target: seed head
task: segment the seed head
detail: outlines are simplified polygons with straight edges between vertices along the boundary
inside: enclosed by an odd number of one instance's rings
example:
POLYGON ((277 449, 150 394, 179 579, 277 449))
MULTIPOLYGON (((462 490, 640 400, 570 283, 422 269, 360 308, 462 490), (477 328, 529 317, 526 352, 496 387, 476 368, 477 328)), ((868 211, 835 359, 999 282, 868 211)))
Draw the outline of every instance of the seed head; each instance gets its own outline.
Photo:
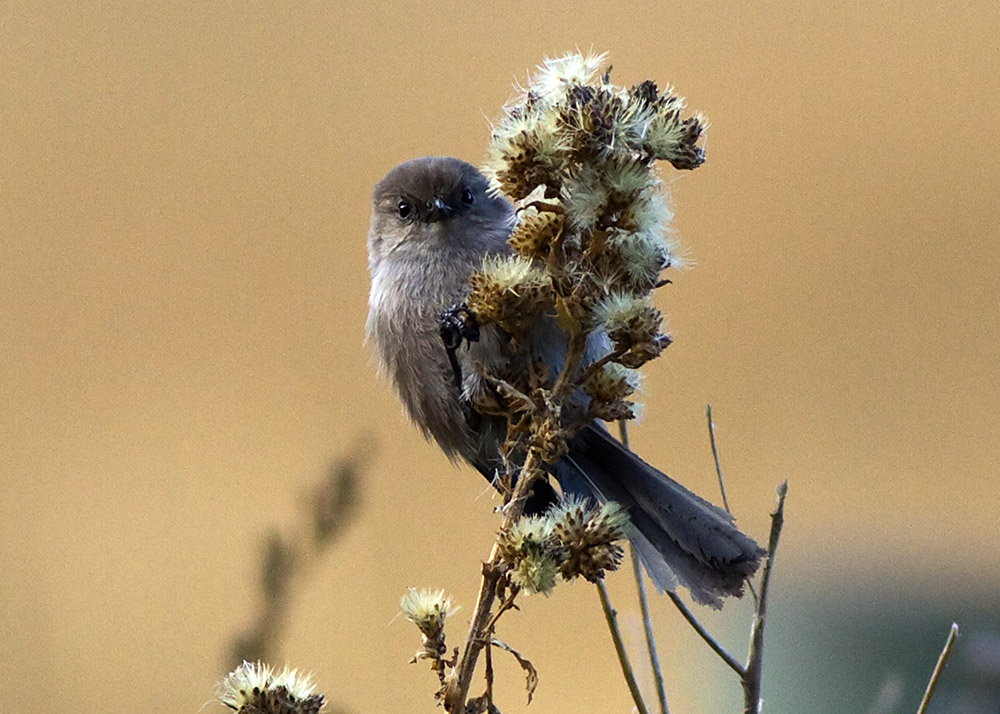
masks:
POLYGON ((471 291, 466 304, 482 324, 498 323, 506 327, 515 328, 534 319, 551 300, 551 279, 545 271, 530 259, 520 256, 490 256, 484 259, 482 268, 471 276, 469 282, 471 291))
POLYGON ((585 85, 594 80, 600 69, 607 59, 607 53, 582 55, 578 53, 569 53, 557 58, 546 58, 536 71, 529 87, 544 102, 554 104, 563 100, 571 87, 585 85))
POLYGON ((520 200, 528 196, 540 185, 547 186, 546 195, 557 195, 562 181, 561 167, 568 147, 563 134, 559 129, 556 115, 550 111, 540 111, 528 106, 518 106, 506 109, 501 121, 493 128, 492 139, 484 171, 493 189, 502 193, 514 200, 520 200))
POLYGON ((563 228, 563 215, 552 211, 539 212, 534 208, 530 208, 520 214, 519 219, 507 241, 518 255, 531 259, 542 259, 547 256, 553 244, 561 233, 563 228))
POLYGON ((622 293, 612 293, 598 302, 594 309, 594 317, 598 324, 602 325, 616 346, 626 346, 650 340, 658 334, 663 315, 645 298, 636 297, 622 293))
POLYGON ((639 298, 620 293, 613 293, 599 302, 595 307, 594 316, 603 326, 616 349, 626 351, 617 361, 626 367, 637 368, 659 355, 671 342, 669 336, 661 333, 662 315, 646 298, 639 298))
POLYGON ((497 540, 501 555, 512 568, 511 573, 512 580, 529 594, 540 593, 548 595, 555 586, 555 578, 558 571, 552 521, 545 516, 530 516, 520 518, 508 529, 501 531, 497 540))
POLYGON ((218 684, 217 697, 221 703, 240 714, 318 714, 324 705, 323 694, 314 693, 315 685, 310 676, 286 667, 278 671, 260 662, 252 663, 244 661, 242 665, 228 675, 218 684))
POLYGON ((618 542, 625 538, 624 530, 628 523, 628 517, 623 508, 614 502, 607 502, 599 506, 594 506, 587 500, 569 496, 551 508, 548 515, 554 521, 553 534, 558 542, 561 555, 559 572, 566 581, 582 575, 587 581, 595 582, 603 577, 606 570, 616 570, 620 565, 624 552, 618 542))
POLYGON ((419 589, 410 587, 400 601, 400 608, 407 619, 418 627, 426 639, 434 639, 440 636, 443 631, 446 618, 456 612, 458 608, 453 606, 451 599, 445 595, 444 590, 433 590, 426 588, 419 589))

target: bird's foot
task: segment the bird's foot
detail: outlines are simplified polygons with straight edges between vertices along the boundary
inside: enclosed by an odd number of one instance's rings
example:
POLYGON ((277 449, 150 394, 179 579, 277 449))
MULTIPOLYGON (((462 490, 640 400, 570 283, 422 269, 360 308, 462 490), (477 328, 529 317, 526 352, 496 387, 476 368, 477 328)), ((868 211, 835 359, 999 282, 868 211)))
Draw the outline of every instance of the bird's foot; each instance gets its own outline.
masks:
POLYGON ((441 313, 439 320, 439 332, 451 365, 456 386, 461 393, 463 386, 463 378, 461 366, 458 361, 456 353, 464 341, 469 343, 476 342, 480 339, 480 331, 478 322, 475 316, 465 304, 459 304, 451 307, 441 313))

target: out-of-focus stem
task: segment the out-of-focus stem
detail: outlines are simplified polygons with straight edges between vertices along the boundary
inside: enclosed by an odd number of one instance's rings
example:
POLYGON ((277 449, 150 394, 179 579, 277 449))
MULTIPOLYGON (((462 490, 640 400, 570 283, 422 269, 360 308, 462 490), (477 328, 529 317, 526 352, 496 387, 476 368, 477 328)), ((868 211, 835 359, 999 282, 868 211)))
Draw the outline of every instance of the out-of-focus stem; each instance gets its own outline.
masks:
POLYGON ((959 631, 958 623, 952 623, 948 637, 931 676, 917 712, 917 714, 925 714, 947 659, 950 653, 959 631))
MULTIPOLYGON (((669 714, 663 677, 658 657, 655 640, 652 629, 651 617, 641 563, 635 548, 630 546, 630 555, 632 564, 633 574, 635 580, 643 623, 644 632, 649 660, 654 679, 661 714, 669 714)), ((626 448, 630 448, 626 420, 619 420, 619 432, 621 442, 626 448)))
POLYGON ((611 605, 603 578, 599 579, 596 583, 602 606, 624 677, 639 714, 649 714, 638 687, 631 664, 628 658, 617 622, 617 614, 611 605))

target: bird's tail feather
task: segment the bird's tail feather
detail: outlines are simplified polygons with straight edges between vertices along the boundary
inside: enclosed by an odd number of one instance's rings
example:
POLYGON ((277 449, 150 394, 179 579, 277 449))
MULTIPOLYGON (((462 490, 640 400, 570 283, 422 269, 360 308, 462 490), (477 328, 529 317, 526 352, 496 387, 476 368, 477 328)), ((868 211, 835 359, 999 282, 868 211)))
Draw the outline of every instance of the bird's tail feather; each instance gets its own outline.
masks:
POLYGON ((730 514, 698 496, 646 463, 616 440, 601 426, 595 424, 586 428, 571 441, 569 454, 556 464, 555 474, 563 491, 604 501, 616 501, 629 512, 632 532, 628 535, 653 581, 660 590, 674 590, 678 582, 688 588, 696 601, 718 608, 724 595, 742 596, 745 579, 756 571, 765 552, 755 541, 737 529, 730 514))

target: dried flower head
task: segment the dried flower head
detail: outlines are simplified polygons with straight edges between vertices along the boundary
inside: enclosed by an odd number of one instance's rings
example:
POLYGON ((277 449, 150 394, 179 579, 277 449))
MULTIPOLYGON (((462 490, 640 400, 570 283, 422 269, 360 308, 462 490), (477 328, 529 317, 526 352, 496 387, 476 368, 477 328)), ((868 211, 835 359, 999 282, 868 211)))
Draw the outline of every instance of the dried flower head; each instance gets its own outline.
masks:
POLYGON ((279 671, 259 662, 254 663, 246 662, 225 677, 217 687, 217 697, 221 703, 240 714, 317 714, 324 707, 324 696, 314 692, 315 686, 310 676, 286 667, 279 671))
POLYGON ((558 239, 563 229, 563 214, 552 212, 540 212, 532 207, 523 212, 520 220, 507 240, 515 253, 526 258, 542 260, 548 255, 552 246, 558 239))
MULTIPOLYGON (((705 127, 701 116, 683 118, 684 100, 669 90, 661 92, 651 80, 626 89, 611 84, 607 73, 599 75, 605 55, 572 54, 544 61, 495 125, 485 171, 494 189, 521 203, 510 243, 518 257, 528 260, 503 267, 494 263, 473 276, 471 309, 483 321, 528 323, 542 305, 561 304, 567 314, 586 313, 602 296, 617 292, 643 297, 662 283, 661 272, 676 263, 675 243, 667 238, 671 213, 654 163, 661 158, 680 168, 694 168, 704 160, 703 151, 697 144, 705 127), (507 287, 528 273, 531 260, 537 268, 523 287, 507 287)), ((669 340, 654 333, 637 343, 625 365, 635 367, 657 355, 669 340)), ((572 332, 572 321, 559 323, 572 332)))
POLYGON ((416 625, 426 639, 435 640, 440 637, 443 642, 443 630, 446 618, 456 612, 458 608, 453 606, 451 599, 445 595, 444 590, 420 589, 410 587, 400 601, 400 608, 406 618, 411 622, 416 625))
POLYGON ((636 404, 627 400, 639 387, 640 375, 637 370, 625 367, 615 362, 608 362, 588 377, 581 387, 591 400, 589 413, 595 418, 611 421, 622 419, 633 419, 636 415, 636 404))
POLYGON ((558 415, 550 413, 536 414, 531 423, 531 433, 530 444, 538 453, 543 462, 551 464, 556 462, 568 453, 569 447, 567 440, 568 436, 558 415))
POLYGON ((515 329, 526 322, 530 322, 551 300, 551 278, 541 267, 528 258, 516 256, 489 256, 484 259, 482 268, 470 277, 470 293, 467 299, 467 306, 483 324, 497 323, 505 327, 515 329))
POLYGON ((608 362, 583 383, 583 390, 591 399, 588 409, 589 417, 606 421, 613 421, 637 418, 639 411, 639 405, 627 399, 635 390, 638 379, 638 372, 614 362, 608 362))
POLYGON ((598 324, 602 325, 617 350, 624 353, 616 359, 620 364, 632 368, 637 368, 659 355, 671 342, 670 337, 661 333, 662 315, 647 299, 621 293, 613 293, 600 301, 595 307, 593 315, 598 324))
POLYGON ((602 579, 606 570, 616 570, 620 565, 624 552, 618 542, 624 539, 628 518, 623 508, 616 503, 609 501, 597 507, 587 500, 571 496, 563 499, 549 510, 548 515, 553 521, 553 534, 558 542, 561 555, 559 572, 566 581, 581 576, 592 582, 602 579))
POLYGON ((544 516, 527 516, 519 519, 511 527, 500 532, 497 541, 501 556, 511 567, 511 580, 529 594, 541 593, 548 595, 555 586, 555 580, 558 570, 552 521, 544 516))
POLYGON ((605 330, 616 346, 626 348, 655 339, 659 334, 659 330, 662 323, 662 314, 647 299, 621 293, 613 293, 602 299, 595 307, 593 314, 595 319, 605 330))
POLYGON ((546 58, 536 70, 530 89, 546 102, 557 103, 563 100, 570 88, 587 84, 594 80, 607 58, 607 53, 581 55, 577 53, 569 53, 557 58, 546 58))

